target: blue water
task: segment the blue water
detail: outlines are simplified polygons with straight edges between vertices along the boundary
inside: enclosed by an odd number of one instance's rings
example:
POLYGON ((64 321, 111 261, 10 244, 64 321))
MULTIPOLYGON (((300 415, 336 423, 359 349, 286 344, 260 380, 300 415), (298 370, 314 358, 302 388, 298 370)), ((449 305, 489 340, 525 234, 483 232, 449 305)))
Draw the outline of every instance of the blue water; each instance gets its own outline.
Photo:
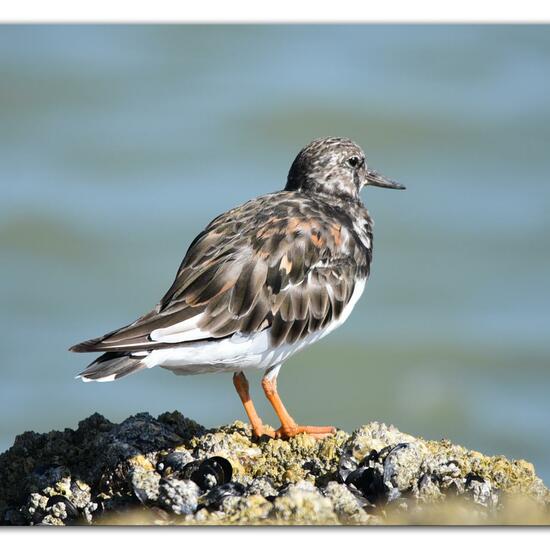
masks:
MULTIPOLYGON (((407 185, 405 193, 370 189, 363 196, 375 220, 375 262, 366 292, 349 321, 328 339, 288 362, 279 378, 281 391, 293 415, 305 423, 333 423, 348 430, 374 419, 394 423, 404 431, 437 439, 445 437, 490 454, 503 454, 532 461, 543 478, 550 484, 549 389, 550 383, 550 217, 550 28, 545 26, 356 26, 2 26, 0 30, 0 326, 2 341, 0 400, 0 451, 10 446, 21 431, 74 427, 81 418, 97 410, 115 422, 143 409, 155 413, 176 409, 209 426, 245 417, 228 375, 178 378, 159 368, 110 384, 84 384, 73 379, 91 357, 67 353, 69 345, 128 323, 152 307, 168 287, 191 239, 213 216, 252 197, 281 188, 295 153, 312 138, 328 135, 348 135, 366 148, 369 165, 407 185)), ((258 376, 251 377, 259 411, 275 425, 275 419, 258 388, 258 376)))

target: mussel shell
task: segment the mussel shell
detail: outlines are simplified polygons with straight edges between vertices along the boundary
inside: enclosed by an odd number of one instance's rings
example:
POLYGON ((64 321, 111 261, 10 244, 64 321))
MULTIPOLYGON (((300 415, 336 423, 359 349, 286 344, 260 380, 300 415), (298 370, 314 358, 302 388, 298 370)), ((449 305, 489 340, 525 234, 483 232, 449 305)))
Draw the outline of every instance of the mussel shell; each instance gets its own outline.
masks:
POLYGON ((213 487, 222 485, 231 481, 232 473, 233 469, 229 461, 222 457, 212 457, 203 461, 198 470, 192 474, 191 479, 193 481, 202 489, 208 489, 213 487), (213 479, 216 481, 212 484, 213 479))
POLYGON ((338 481, 345 483, 350 474, 356 470, 358 466, 357 461, 351 456, 347 454, 343 454, 340 459, 337 472, 338 481))
POLYGON ((219 507, 224 499, 231 496, 241 496, 245 494, 246 490, 245 486, 237 482, 229 482, 213 488, 201 499, 201 506, 213 509, 219 507))
POLYGON ((134 493, 136 497, 141 503, 145 505, 149 500, 149 498, 147 492, 142 488, 134 485, 132 488, 134 493))
POLYGON ((469 487, 473 482, 486 483, 486 479, 481 476, 477 474, 471 472, 466 475, 465 482, 466 487, 469 487))
POLYGON ((392 448, 392 447, 387 447, 381 450, 379 454, 382 459, 384 463, 392 456, 399 453, 402 449, 405 449, 410 447, 410 443, 399 443, 392 448))
POLYGON ((212 457, 208 459, 203 462, 203 466, 215 470, 221 474, 219 474, 220 482, 219 484, 227 483, 231 480, 233 469, 231 463, 224 457, 219 456, 217 457, 212 457))
POLYGON ((179 472, 179 477, 182 479, 191 479, 194 474, 201 468, 202 461, 194 461, 186 464, 179 472))
POLYGON ((169 454, 159 463, 159 467, 157 469, 163 471, 182 472, 187 465, 193 462, 189 454, 185 452, 176 451, 169 454))
POLYGON ((387 491, 387 488, 384 483, 382 474, 374 468, 362 466, 360 467, 349 475, 346 480, 346 484, 354 487, 373 504, 379 501, 384 496, 387 491))
POLYGON ((58 503, 63 503, 65 506, 65 510, 68 517, 75 518, 79 516, 79 511, 69 499, 62 495, 53 495, 47 500, 46 508, 58 503))
POLYGON ((379 451, 371 450, 369 454, 365 456, 359 465, 362 466, 369 466, 371 462, 378 462, 392 447, 386 447, 379 451))
POLYGON ((196 461, 186 464, 181 472, 182 476, 195 482, 202 490, 207 490, 222 485, 231 481, 233 470, 230 462, 225 457, 216 456, 200 461, 196 461))
POLYGON ((339 482, 347 483, 347 480, 351 473, 362 467, 367 468, 372 466, 371 462, 378 462, 381 454, 386 452, 392 447, 386 447, 379 452, 374 449, 359 462, 349 453, 345 453, 341 456, 337 472, 337 478, 339 482))

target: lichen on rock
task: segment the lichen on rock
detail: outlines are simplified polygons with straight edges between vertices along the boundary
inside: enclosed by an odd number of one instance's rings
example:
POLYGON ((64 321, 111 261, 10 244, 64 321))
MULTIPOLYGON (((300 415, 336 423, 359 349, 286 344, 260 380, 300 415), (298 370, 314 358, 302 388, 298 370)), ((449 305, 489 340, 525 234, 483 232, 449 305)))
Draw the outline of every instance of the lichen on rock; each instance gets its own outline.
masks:
POLYGON ((320 441, 303 434, 287 441, 253 437, 249 425, 240 422, 210 430, 176 412, 161 414, 157 419, 143 412, 115 425, 97 413, 79 423, 78 428, 41 434, 27 432, 17 437, 13 446, 0 456, 0 525, 132 524, 313 524, 472 523, 550 523, 550 493, 528 462, 521 460, 512 461, 501 456, 489 457, 446 441, 426 441, 375 421, 356 429, 351 435, 341 431, 320 441))

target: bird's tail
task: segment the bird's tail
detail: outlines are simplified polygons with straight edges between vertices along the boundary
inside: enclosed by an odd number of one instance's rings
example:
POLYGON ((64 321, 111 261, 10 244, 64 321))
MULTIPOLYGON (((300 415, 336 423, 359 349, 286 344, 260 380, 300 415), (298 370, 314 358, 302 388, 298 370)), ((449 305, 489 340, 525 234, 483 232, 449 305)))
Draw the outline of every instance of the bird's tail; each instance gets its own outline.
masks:
POLYGON ((144 361, 147 354, 142 353, 138 356, 123 352, 109 352, 100 356, 83 371, 76 376, 86 382, 92 381, 105 382, 116 380, 139 371, 147 367, 144 361))

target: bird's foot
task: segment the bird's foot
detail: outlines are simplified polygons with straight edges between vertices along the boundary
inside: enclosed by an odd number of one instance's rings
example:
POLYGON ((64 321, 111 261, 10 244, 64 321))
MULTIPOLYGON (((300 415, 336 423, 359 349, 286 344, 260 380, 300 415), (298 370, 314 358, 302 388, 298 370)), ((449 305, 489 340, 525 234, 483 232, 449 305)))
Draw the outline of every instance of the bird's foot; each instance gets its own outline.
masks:
POLYGON ((253 435, 258 438, 265 436, 275 439, 288 439, 294 437, 299 434, 305 433, 317 439, 321 439, 327 437, 336 433, 336 428, 331 426, 311 426, 289 425, 281 426, 279 429, 275 430, 270 427, 265 425, 261 425, 253 428, 253 435))
POLYGON ((256 438, 261 438, 262 436, 266 436, 272 438, 276 438, 276 431, 270 427, 265 425, 261 425, 259 426, 252 426, 252 430, 253 434, 256 438))
POLYGON ((275 434, 274 437, 282 439, 287 439, 303 433, 307 434, 317 439, 321 439, 327 437, 336 433, 336 428, 331 426, 302 426, 293 424, 291 425, 282 425, 279 429, 275 430, 275 434))

